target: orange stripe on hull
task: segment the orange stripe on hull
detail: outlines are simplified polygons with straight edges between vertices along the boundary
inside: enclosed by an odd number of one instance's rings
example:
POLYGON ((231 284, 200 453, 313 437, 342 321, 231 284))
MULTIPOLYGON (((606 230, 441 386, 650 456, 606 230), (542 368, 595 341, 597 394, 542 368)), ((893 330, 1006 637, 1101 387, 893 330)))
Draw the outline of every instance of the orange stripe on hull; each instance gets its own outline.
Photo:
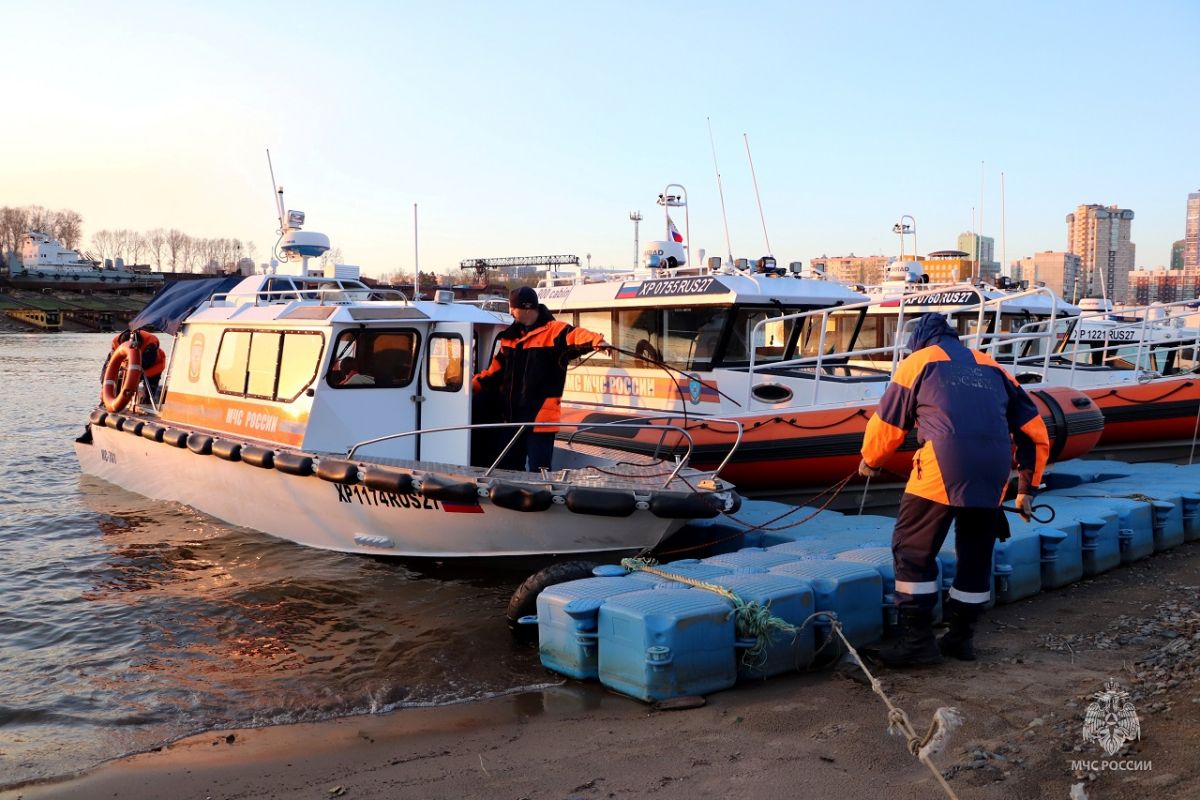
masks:
POLYGON ((169 392, 160 415, 162 420, 178 424, 233 434, 238 436, 293 446, 301 446, 308 418, 307 411, 296 413, 279 406, 248 402, 221 397, 215 398, 169 392))
POLYGON ((1196 426, 1197 406, 1200 401, 1200 380, 1194 377, 1181 377, 1175 380, 1160 381, 1111 389, 1093 389, 1086 392, 1105 415, 1105 424, 1100 443, 1104 445, 1127 443, 1139 443, 1192 438, 1196 426))

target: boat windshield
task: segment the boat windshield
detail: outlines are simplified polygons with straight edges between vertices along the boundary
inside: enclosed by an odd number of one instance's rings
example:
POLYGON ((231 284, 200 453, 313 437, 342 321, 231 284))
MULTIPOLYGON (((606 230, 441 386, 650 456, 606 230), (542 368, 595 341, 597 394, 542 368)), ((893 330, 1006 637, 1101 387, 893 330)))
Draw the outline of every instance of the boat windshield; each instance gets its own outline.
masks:
MULTIPOLYGON (((747 365, 753 346, 755 362, 759 364, 781 361, 792 335, 794 320, 772 322, 768 320, 801 310, 774 305, 770 307, 689 306, 685 307, 632 309, 615 312, 614 342, 624 354, 618 356, 620 362, 643 367, 659 362, 684 370, 707 370, 719 365, 747 365), (756 324, 767 319, 766 324, 756 330, 756 324)), ((606 312, 586 312, 579 315, 579 323, 594 331, 600 328, 598 317, 606 312)))

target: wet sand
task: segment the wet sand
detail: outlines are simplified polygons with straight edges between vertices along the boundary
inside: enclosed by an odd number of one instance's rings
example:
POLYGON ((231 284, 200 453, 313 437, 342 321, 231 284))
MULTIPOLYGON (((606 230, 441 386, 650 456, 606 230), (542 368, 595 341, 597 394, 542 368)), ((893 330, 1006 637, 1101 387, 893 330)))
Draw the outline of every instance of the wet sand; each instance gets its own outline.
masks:
MULTIPOLYGON (((484 702, 303 725, 203 734, 148 753, 109 763, 79 778, 0 792, 0 798, 422 798, 680 798, 880 797, 890 800, 944 797, 929 772, 906 752, 903 738, 886 735, 886 709, 853 670, 844 665, 830 671, 789 676, 712 695, 702 708, 660 712, 592 685, 568 681, 557 688, 484 702)), ((980 662, 947 664, 914 672, 878 671, 888 692, 922 731, 938 706, 954 705, 966 718, 937 762, 960 798, 1068 798, 1072 784, 1084 783, 1089 798, 1195 798, 1200 794, 1200 544, 1195 542, 1067 588, 995 609, 980 623, 980 662), (1143 736, 1112 759, 1081 735, 1083 712, 1109 676, 1131 689, 1143 736), (1072 770, 1072 760, 1150 762, 1150 769, 1094 772, 1072 770)))

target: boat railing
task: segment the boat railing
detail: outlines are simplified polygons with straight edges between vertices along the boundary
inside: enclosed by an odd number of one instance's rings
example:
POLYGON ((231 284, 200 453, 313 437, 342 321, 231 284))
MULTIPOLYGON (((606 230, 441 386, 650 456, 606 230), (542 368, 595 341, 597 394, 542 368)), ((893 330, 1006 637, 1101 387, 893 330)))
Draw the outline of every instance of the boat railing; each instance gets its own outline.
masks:
MULTIPOLYGON (((629 270, 610 270, 603 273, 605 281, 623 281, 678 277, 695 277, 716 274, 708 265, 686 266, 670 267, 640 267, 629 270)), ((589 282, 589 275, 580 267, 576 270, 563 270, 547 271, 537 285, 538 289, 546 289, 558 286, 581 285, 589 282)))
MULTIPOLYGON (((358 442, 348 449, 346 457, 351 460, 360 449, 378 444, 408 437, 447 432, 515 428, 515 433, 497 457, 485 471, 482 477, 489 477, 519 440, 523 432, 532 427, 575 428, 577 434, 580 429, 629 427, 643 430, 648 427, 647 421, 658 417, 640 418, 635 420, 598 423, 550 422, 481 423, 429 428, 401 432, 358 442)), ((666 489, 689 462, 694 449, 694 441, 690 433, 682 426, 669 424, 652 426, 657 430, 677 432, 686 442, 686 451, 682 458, 677 458, 676 463, 663 485, 666 489)), ((733 420, 721 420, 737 426, 736 439, 727 456, 712 474, 717 475, 726 465, 741 442, 743 427, 741 423, 733 420)))
POLYGON ((242 302, 251 301, 254 306, 265 305, 282 302, 307 301, 315 301, 320 305, 356 302, 374 302, 391 301, 409 303, 409 298, 399 289, 386 288, 323 286, 316 288, 290 288, 243 293, 235 291, 216 294, 209 301, 211 305, 237 301, 242 302))
POLYGON ((1036 287, 1018 292, 1006 292, 1000 297, 988 297, 980 287, 970 284, 960 284, 949 286, 939 286, 929 291, 909 291, 899 294, 872 298, 864 301, 763 318, 751 330, 749 342, 759 341, 766 325, 789 321, 801 326, 809 319, 816 320, 817 338, 815 354, 777 362, 769 362, 769 367, 756 363, 757 349, 751 345, 746 394, 747 407, 753 406, 753 390, 761 369, 812 368, 813 375, 810 405, 819 404, 822 376, 830 365, 845 366, 852 360, 876 359, 870 357, 886 354, 891 358, 890 372, 894 372, 905 351, 905 317, 908 312, 912 321, 930 307, 945 305, 936 301, 942 296, 954 293, 963 293, 975 296, 975 302, 955 303, 954 314, 977 313, 975 333, 963 337, 965 345, 978 348, 994 335, 986 332, 985 324, 988 313, 994 313, 998 324, 1003 304, 1029 296, 1044 296, 1049 302, 1051 320, 1057 319, 1059 299, 1047 287, 1036 287), (897 309, 895 341, 882 347, 860 348, 836 352, 825 352, 830 316, 858 311, 895 303, 897 309), (917 314, 910 313, 914 308, 919 310, 917 314))
POLYGON ((1068 385, 1074 385, 1077 367, 1098 353, 1103 361, 1123 360, 1132 363, 1134 369, 1153 378, 1157 373, 1149 368, 1151 351, 1157 355, 1191 352, 1193 362, 1200 361, 1200 327, 1183 327, 1183 317, 1170 315, 1170 309, 1185 309, 1194 314, 1194 301, 1187 300, 1170 303, 1122 308, 1119 313, 1108 310, 1087 311, 1053 320, 1037 320, 1026 324, 1013 333, 996 335, 995 346, 1033 340, 1047 341, 1043 355, 1021 357, 1015 347, 1011 364, 1015 367, 1043 362, 1043 369, 1048 369, 1051 355, 1069 360, 1068 385), (1089 322, 1113 323, 1102 328, 1089 328, 1098 335, 1085 338, 1083 334, 1089 322), (1115 349, 1123 345, 1136 347, 1132 359, 1115 349), (1064 323, 1068 326, 1060 337, 1054 326, 1064 323), (1116 337, 1116 331, 1131 332, 1129 337, 1116 337), (1134 315, 1133 319, 1120 319, 1118 315, 1134 315))

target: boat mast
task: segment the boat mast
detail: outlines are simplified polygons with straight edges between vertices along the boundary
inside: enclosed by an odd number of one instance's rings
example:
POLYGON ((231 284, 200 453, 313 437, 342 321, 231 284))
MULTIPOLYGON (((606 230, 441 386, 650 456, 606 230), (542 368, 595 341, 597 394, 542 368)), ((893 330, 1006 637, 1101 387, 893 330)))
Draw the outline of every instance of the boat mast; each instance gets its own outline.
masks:
POLYGON ((727 249, 728 263, 731 269, 734 263, 728 228, 726 209, 721 178, 715 150, 715 143, 713 137, 710 118, 706 117, 710 139, 710 145, 712 152, 718 187, 727 249))
POLYGON ((766 255, 774 255, 770 245, 758 184, 747 135, 744 131, 743 135, 748 159, 759 212, 767 251, 766 255))

